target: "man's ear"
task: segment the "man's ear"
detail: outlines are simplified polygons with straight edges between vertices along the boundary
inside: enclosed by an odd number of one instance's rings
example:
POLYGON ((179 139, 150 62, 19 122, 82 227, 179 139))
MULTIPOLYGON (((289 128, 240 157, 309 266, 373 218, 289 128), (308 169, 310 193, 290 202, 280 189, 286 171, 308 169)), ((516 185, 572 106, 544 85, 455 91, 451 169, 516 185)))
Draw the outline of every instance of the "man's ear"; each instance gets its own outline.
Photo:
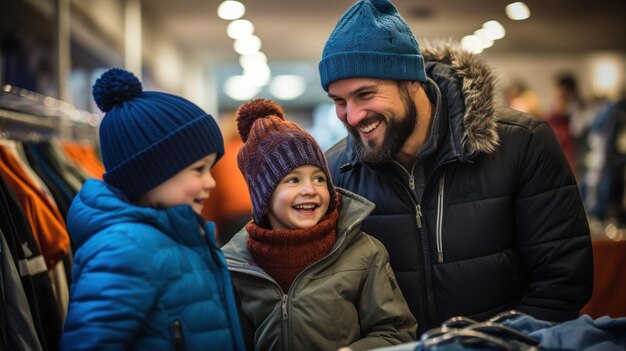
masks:
POLYGON ((407 82, 407 87, 409 91, 413 94, 422 88, 422 84, 418 81, 411 81, 407 82))

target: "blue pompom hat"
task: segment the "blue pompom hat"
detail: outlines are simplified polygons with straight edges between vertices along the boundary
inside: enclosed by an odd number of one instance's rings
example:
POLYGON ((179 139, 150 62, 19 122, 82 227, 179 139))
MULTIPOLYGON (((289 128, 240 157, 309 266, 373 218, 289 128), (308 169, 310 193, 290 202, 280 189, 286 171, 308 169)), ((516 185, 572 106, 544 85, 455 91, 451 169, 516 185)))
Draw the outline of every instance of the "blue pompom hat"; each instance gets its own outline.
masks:
POLYGON ((360 0, 349 8, 339 21, 330 36, 323 50, 322 59, 319 65, 320 77, 323 89, 327 92, 329 84, 340 79, 353 78, 373 78, 393 80, 407 80, 425 82, 426 78, 423 58, 420 54, 420 48, 411 30, 392 3, 387 0, 360 0))
POLYGON ((105 72, 93 85, 93 94, 96 104, 105 114, 99 130, 102 157, 106 172, 103 177, 105 182, 121 190, 130 200, 134 200, 200 159, 212 153, 217 153, 217 162, 224 152, 224 145, 221 132, 215 120, 195 104, 181 97, 161 92, 143 91, 140 81, 131 73, 115 67, 105 72))

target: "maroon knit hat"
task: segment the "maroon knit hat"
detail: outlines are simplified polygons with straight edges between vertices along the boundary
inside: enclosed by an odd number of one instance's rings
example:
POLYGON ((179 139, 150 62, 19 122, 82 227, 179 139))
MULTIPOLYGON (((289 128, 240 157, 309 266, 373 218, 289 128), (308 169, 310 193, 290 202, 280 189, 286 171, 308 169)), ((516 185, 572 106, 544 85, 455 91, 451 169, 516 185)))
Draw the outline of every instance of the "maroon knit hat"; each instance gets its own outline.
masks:
POLYGON ((267 212, 268 202, 274 190, 283 177, 296 168, 306 165, 314 165, 323 170, 326 176, 328 189, 331 196, 328 212, 332 211, 336 206, 335 192, 330 175, 326 158, 315 139, 307 132, 291 121, 286 121, 284 112, 280 105, 272 101, 263 99, 256 99, 242 105, 237 110, 237 125, 239 134, 244 143, 238 154, 238 165, 244 176, 250 192, 253 208, 253 219, 258 224, 262 223, 267 212))

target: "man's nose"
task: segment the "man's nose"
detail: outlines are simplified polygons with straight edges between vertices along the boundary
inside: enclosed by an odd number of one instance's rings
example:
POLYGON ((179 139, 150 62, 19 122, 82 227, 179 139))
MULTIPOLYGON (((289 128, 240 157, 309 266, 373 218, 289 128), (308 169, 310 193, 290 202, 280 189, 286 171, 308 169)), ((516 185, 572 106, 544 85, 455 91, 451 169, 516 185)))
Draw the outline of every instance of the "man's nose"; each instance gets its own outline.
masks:
POLYGON ((357 126, 366 116, 366 111, 356 104, 354 103, 349 103, 347 104, 346 115, 346 120, 349 125, 353 126, 357 126))

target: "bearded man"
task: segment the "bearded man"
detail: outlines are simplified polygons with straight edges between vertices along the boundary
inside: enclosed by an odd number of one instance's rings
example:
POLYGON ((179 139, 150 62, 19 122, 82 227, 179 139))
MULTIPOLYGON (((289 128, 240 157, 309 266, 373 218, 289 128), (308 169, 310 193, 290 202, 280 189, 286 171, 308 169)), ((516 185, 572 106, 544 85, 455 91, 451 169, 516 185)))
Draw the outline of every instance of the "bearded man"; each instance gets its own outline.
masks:
POLYGON ((553 133, 547 124, 527 114, 495 106, 493 99, 494 84, 491 72, 479 58, 449 43, 442 43, 421 50, 410 29, 388 0, 359 0, 342 16, 325 45, 319 68, 322 85, 335 104, 337 116, 347 127, 350 135, 326 152, 335 185, 362 195, 375 203, 377 207, 363 225, 363 230, 385 243, 402 292, 418 322, 420 333, 437 326, 450 317, 463 316, 478 320, 484 320, 502 311, 514 309, 543 320, 559 322, 576 318, 591 295, 593 282, 593 262, 589 227, 574 176, 553 133))

